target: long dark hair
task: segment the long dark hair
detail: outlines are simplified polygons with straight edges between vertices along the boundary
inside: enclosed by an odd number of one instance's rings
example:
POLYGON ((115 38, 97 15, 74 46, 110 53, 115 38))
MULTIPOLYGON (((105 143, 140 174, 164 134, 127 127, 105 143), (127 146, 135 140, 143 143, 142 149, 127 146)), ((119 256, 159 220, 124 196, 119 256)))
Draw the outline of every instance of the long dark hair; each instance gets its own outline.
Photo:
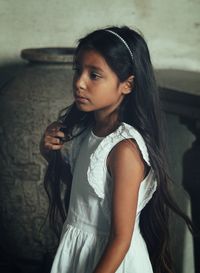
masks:
MULTIPOLYGON (((130 53, 124 43, 117 37, 104 29, 97 30, 80 39, 75 54, 75 61, 79 52, 83 50, 94 50, 103 56, 110 67, 116 74, 121 82, 125 81, 129 76, 134 75, 133 89, 131 93, 126 95, 120 106, 119 117, 119 121, 128 123, 138 130, 144 138, 149 154, 151 165, 155 173, 158 185, 155 193, 150 201, 142 211, 140 218, 140 229, 146 243, 153 268, 155 273, 172 273, 173 271, 170 253, 169 238, 169 208, 183 218, 192 231, 192 224, 190 220, 179 208, 173 200, 169 192, 169 187, 170 179, 167 170, 162 134, 161 119, 161 114, 158 91, 147 45, 141 34, 127 27, 112 27, 108 29, 120 35, 127 43, 133 55, 132 60, 130 53)), ((57 159, 49 165, 45 179, 45 183, 50 199, 50 218, 52 223, 55 223, 55 217, 60 213, 62 220, 64 220, 67 208, 63 206, 60 195, 60 184, 59 169, 61 159, 57 155, 57 159)), ((73 103, 60 118, 62 122, 67 128, 65 133, 72 138, 74 137, 73 132, 75 127, 85 128, 93 122, 93 113, 87 113, 79 111, 73 103)))

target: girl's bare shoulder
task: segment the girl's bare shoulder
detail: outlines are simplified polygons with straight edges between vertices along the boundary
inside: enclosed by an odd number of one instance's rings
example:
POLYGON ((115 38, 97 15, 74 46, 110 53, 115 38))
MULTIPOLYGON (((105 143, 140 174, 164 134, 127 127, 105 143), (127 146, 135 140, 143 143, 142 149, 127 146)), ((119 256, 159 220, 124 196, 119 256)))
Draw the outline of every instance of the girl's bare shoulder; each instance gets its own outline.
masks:
POLYGON ((120 171, 121 172, 130 172, 130 174, 134 172, 135 176, 139 177, 144 178, 144 174, 146 173, 146 169, 147 167, 142 155, 142 154, 135 140, 133 139, 124 139, 114 146, 114 147, 111 151, 108 157, 107 163, 109 172, 110 172, 113 176, 115 172, 116 174, 120 171))

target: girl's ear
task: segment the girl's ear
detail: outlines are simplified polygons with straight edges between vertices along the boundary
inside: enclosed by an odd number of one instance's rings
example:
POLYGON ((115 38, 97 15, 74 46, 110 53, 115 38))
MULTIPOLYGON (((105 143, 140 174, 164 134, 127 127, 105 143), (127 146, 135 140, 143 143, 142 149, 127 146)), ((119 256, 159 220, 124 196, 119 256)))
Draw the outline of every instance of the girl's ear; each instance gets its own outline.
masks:
POLYGON ((134 84, 134 76, 132 75, 128 77, 126 81, 124 81, 123 86, 122 93, 124 94, 128 94, 132 91, 134 84))

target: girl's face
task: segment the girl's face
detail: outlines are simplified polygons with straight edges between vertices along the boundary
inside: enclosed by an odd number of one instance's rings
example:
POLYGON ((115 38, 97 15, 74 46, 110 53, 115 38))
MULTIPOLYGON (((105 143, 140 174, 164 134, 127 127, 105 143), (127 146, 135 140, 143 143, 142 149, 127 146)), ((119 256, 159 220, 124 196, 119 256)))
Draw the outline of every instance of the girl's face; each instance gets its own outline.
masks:
POLYGON ((114 111, 118 107, 122 101, 125 95, 131 91, 130 85, 128 81, 124 82, 119 82, 117 75, 112 71, 103 57, 97 52, 93 50, 89 50, 80 52, 77 57, 74 69, 75 71, 73 84, 74 90, 74 94, 75 102, 79 110, 87 112, 93 111, 98 112, 104 113, 104 115, 108 115, 114 111))

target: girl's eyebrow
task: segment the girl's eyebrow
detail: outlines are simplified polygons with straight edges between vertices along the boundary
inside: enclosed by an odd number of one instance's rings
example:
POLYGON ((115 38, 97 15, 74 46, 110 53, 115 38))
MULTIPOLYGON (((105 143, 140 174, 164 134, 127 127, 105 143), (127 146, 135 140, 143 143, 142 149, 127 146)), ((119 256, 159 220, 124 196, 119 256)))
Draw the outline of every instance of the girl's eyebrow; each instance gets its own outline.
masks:
POLYGON ((100 67, 93 65, 85 65, 86 68, 97 70, 101 72, 103 72, 103 68, 102 70, 100 67))

